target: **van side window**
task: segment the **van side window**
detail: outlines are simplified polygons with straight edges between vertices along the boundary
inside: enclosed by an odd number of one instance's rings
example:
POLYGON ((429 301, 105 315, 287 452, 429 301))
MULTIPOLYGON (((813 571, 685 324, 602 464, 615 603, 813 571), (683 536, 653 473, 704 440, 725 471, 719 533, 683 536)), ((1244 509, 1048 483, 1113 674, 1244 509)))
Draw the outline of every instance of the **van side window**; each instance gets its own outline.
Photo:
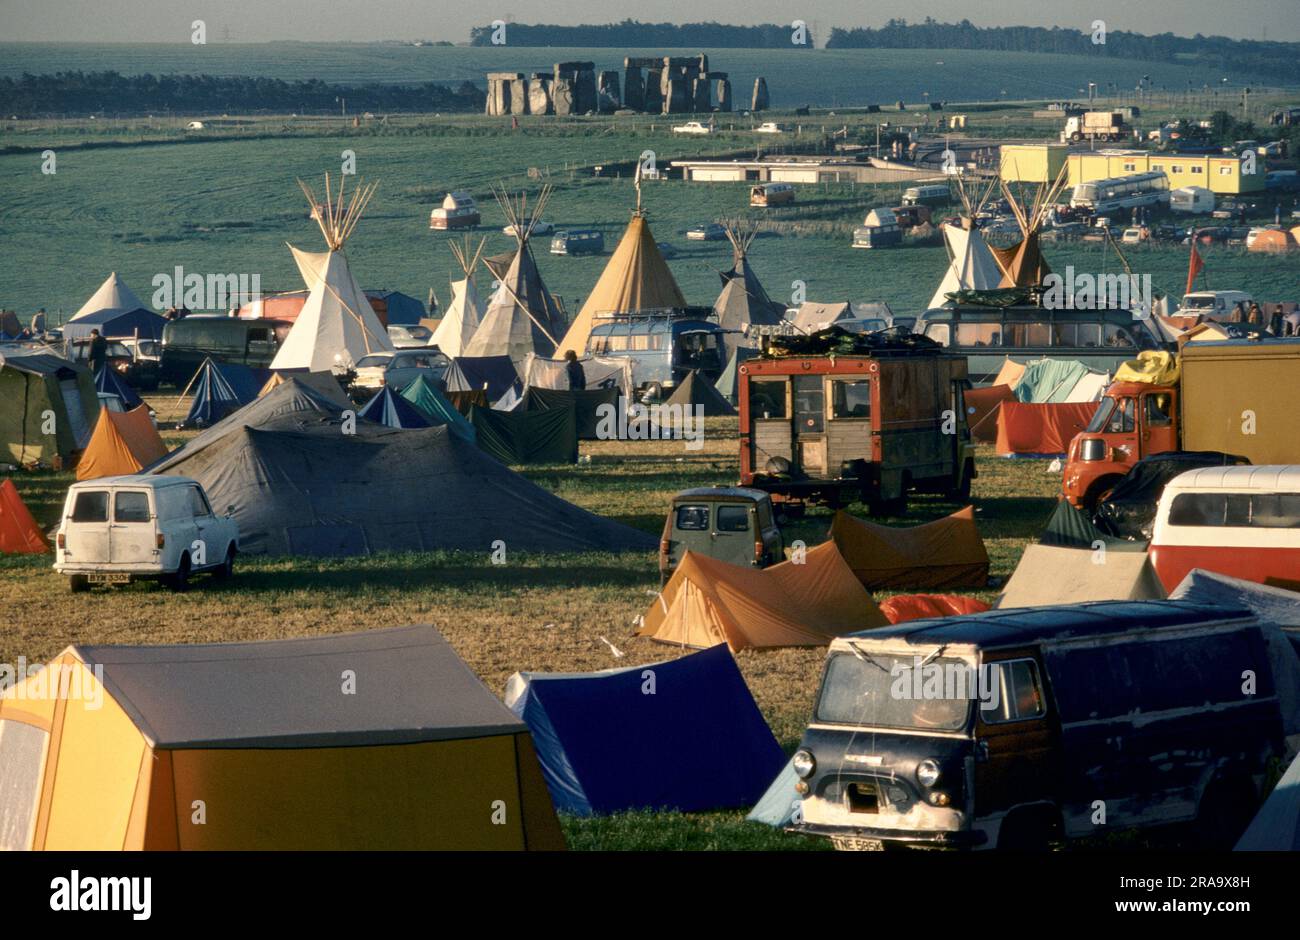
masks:
POLYGON ((948 346, 950 341, 950 324, 946 323, 930 323, 926 325, 924 335, 943 346, 948 346))
POLYGON ((1007 345, 1022 347, 1044 347, 1049 345, 1051 328, 1049 324, 1040 322, 1021 322, 1006 324, 1007 345))
POLYGON ((676 516, 676 528, 685 531, 706 531, 709 526, 709 510, 707 506, 701 505, 685 505, 677 507, 676 516))
POLYGON ((832 380, 832 418, 869 418, 871 414, 871 393, 869 380, 848 381, 844 380, 832 380))
POLYGON ((786 418, 786 394, 787 382, 783 380, 751 380, 749 384, 749 411, 752 418, 786 418))
POLYGON ((1135 407, 1133 398, 1125 398, 1112 413, 1106 427, 1106 433, 1132 433, 1135 428, 1135 407))
POLYGON ((973 347, 996 346, 1002 345, 1001 325, 997 323, 982 323, 962 322, 957 325, 957 345, 962 346, 973 347))
POLYGON ((249 342, 265 342, 269 341, 269 334, 267 329, 263 328, 257 328, 248 330, 247 337, 249 342))
POLYGON ((108 522, 108 491, 82 491, 77 494, 74 504, 72 516, 72 521, 81 523, 98 522, 108 522))
POLYGON ((1147 425, 1151 427, 1162 427, 1170 425, 1173 421, 1169 412, 1170 399, 1167 393, 1147 395, 1143 397, 1145 415, 1147 425))
POLYGON ((996 692, 996 700, 986 699, 992 707, 986 708, 981 700, 980 713, 985 723, 993 724, 1031 719, 1045 715, 1045 706, 1036 664, 1033 660, 1025 659, 990 664, 992 685, 996 692))
POLYGON ((146 493, 138 491, 120 491, 115 494, 114 501, 114 521, 118 523, 146 523, 150 521, 149 499, 146 493))
POLYGON ((1300 493, 1182 493, 1175 496, 1170 507, 1169 522, 1170 526, 1218 527, 1300 528, 1300 493))
POLYGON ((202 517, 211 515, 211 509, 202 491, 197 487, 189 487, 190 508, 195 517, 202 517))
POLYGON ((1137 345, 1131 331, 1116 324, 1107 323, 1103 325, 1104 345, 1111 347, 1133 347, 1137 345))
POLYGON ((722 505, 717 508, 716 524, 718 532, 745 532, 749 530, 749 511, 747 506, 738 506, 722 505))

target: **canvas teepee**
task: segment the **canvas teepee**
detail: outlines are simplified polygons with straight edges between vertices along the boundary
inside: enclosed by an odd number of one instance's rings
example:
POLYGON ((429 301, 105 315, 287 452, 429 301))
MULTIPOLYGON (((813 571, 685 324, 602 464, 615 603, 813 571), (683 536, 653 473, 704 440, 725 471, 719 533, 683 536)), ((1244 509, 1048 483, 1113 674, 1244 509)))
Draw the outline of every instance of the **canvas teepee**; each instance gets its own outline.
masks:
POLYGON ((747 252, 757 233, 755 228, 739 219, 722 223, 733 250, 733 269, 721 273, 723 288, 714 304, 714 309, 719 323, 724 329, 737 331, 726 336, 727 349, 732 350, 740 346, 756 347, 758 343, 741 332, 748 325, 770 326, 781 323, 785 314, 785 306, 769 297, 749 263, 747 252))
POLYGON ((272 370, 346 371, 365 355, 394 350, 393 346, 367 298, 352 274, 342 250, 375 190, 375 185, 361 185, 346 199, 342 180, 335 197, 326 174, 326 202, 319 203, 311 189, 299 181, 329 248, 327 253, 302 252, 290 245, 290 249, 309 289, 309 294, 293 326, 271 365, 272 370))
POLYGON ((126 284, 116 272, 112 272, 97 290, 70 319, 75 320, 100 311, 111 310, 133 311, 139 309, 149 309, 126 284))
POLYGON ((460 357, 478 327, 482 316, 479 300, 473 275, 480 259, 487 239, 481 239, 477 248, 472 251, 468 236, 463 244, 451 242, 450 247, 464 273, 464 279, 451 281, 452 299, 450 305, 431 338, 430 345, 436 346, 448 357, 460 357))
POLYGON ((618 313, 685 307, 686 301, 654 239, 640 202, 640 169, 638 164, 636 182, 637 204, 627 228, 598 281, 560 344, 561 353, 572 349, 579 356, 584 355, 589 337, 598 318, 618 313))
POLYGON ((550 197, 550 185, 543 188, 531 209, 524 194, 512 199, 502 190, 496 191, 496 197, 516 238, 517 248, 508 268, 498 276, 500 283, 490 300, 477 329, 461 351, 467 357, 508 356, 513 360, 522 361, 530 352, 549 357, 555 350, 565 322, 564 310, 544 286, 528 241, 550 197))
POLYGON ((956 177, 957 190, 963 206, 960 225, 943 224, 941 228, 949 261, 944 277, 929 304, 930 308, 941 307, 947 300, 947 294, 963 290, 987 290, 999 288, 1004 273, 994 253, 978 229, 976 220, 988 201, 996 184, 992 181, 977 200, 972 198, 961 178, 956 177))
POLYGON ((991 248, 992 253, 1003 273, 999 286, 1004 288, 1013 287, 1032 287, 1040 285, 1050 271, 1040 247, 1040 233, 1051 207, 1067 184, 1065 167, 1051 184, 1044 183, 1040 186, 1031 204, 1027 207, 1019 201, 1004 180, 1001 184, 1002 190, 1022 232, 1022 240, 1007 248, 991 248))

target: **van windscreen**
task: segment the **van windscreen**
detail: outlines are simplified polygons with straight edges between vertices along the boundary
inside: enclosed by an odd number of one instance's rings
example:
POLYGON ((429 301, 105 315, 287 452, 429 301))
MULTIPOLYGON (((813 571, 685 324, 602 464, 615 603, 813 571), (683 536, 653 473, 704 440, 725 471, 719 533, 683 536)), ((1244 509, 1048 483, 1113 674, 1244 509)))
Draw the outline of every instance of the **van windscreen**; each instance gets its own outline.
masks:
POLYGON ((978 694, 972 669, 961 660, 942 658, 925 661, 919 657, 860 652, 835 654, 828 663, 816 707, 816 719, 832 723, 938 731, 957 731, 966 727, 972 701, 978 694))

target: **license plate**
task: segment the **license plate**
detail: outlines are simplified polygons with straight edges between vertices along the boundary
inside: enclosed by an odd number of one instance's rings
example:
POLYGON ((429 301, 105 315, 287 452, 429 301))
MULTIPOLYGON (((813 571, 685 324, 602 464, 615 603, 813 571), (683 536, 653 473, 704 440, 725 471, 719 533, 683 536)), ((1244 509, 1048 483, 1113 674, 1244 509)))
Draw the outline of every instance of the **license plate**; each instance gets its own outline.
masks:
POLYGON ((130 575, 126 573, 96 573, 88 575, 88 582, 98 584, 120 584, 129 583, 130 579, 130 575))
POLYGON ((846 836, 832 837, 832 843, 837 850, 842 851, 884 851, 884 845, 883 840, 846 836))

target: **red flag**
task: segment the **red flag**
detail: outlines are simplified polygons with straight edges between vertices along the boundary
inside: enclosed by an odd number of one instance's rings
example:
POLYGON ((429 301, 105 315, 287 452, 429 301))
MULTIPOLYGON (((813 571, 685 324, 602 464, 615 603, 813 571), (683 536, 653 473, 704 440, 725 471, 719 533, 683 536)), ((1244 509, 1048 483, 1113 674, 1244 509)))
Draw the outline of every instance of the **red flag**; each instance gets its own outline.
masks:
POLYGON ((1191 241, 1191 249, 1190 253, 1188 274, 1185 291, 1185 294, 1193 291, 1195 279, 1204 268, 1203 260, 1199 254, 1196 247, 1196 236, 1194 235, 1191 241))

